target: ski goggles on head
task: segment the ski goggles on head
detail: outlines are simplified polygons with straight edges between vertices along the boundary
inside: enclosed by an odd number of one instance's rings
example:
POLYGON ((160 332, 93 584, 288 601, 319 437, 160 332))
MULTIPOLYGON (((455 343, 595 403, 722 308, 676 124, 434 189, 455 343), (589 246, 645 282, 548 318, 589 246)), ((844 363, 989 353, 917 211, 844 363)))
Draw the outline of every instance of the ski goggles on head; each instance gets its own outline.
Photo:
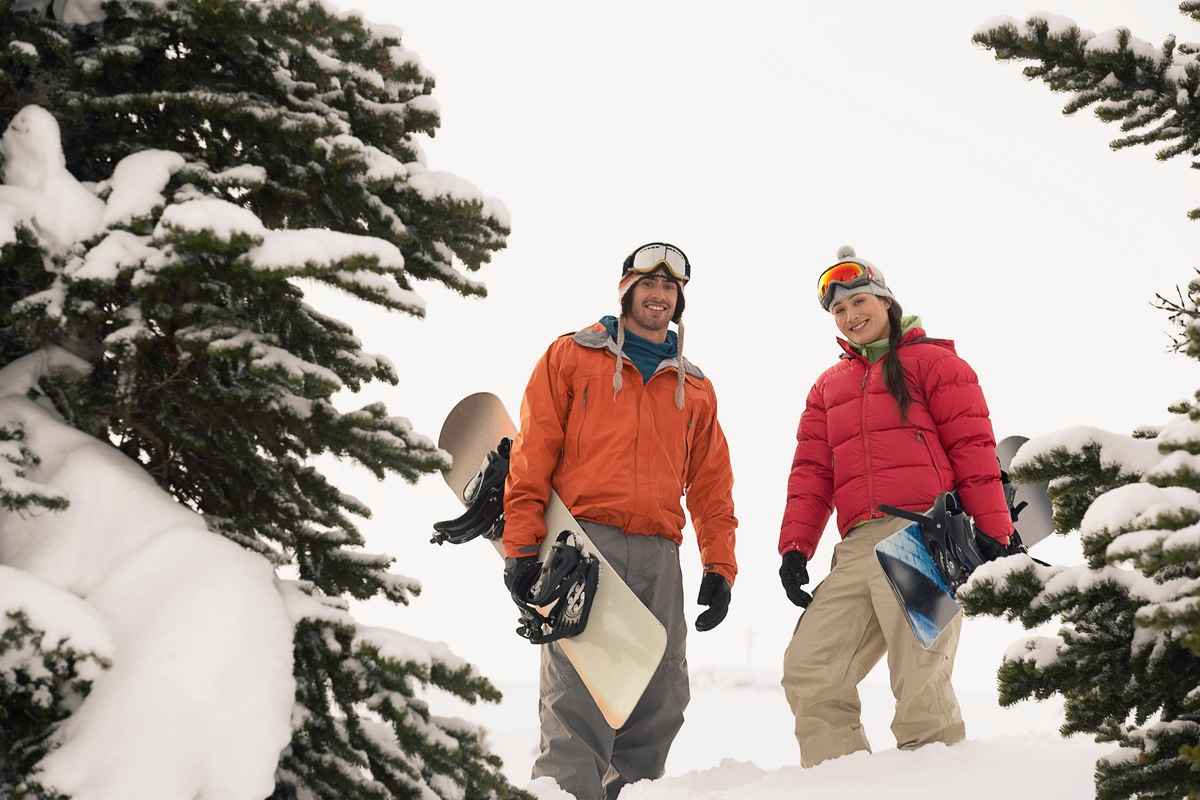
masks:
POLYGON ((845 261, 834 265, 825 270, 818 279, 817 290, 818 299, 824 309, 829 310, 835 288, 839 286, 849 289, 864 286, 878 281, 876 273, 870 266, 854 261, 845 261))
POLYGON ((625 272, 635 272, 641 274, 650 274, 664 267, 672 277, 683 284, 690 280, 690 263, 682 251, 672 245, 663 243, 651 243, 643 246, 634 251, 625 264, 625 272))

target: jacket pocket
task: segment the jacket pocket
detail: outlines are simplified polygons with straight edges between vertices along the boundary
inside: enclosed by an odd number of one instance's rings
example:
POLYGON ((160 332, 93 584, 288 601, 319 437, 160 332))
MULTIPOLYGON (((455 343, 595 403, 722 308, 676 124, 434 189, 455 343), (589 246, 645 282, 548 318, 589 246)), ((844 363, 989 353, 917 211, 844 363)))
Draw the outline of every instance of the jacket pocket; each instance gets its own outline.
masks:
POLYGON ((586 382, 582 389, 579 406, 577 413, 579 417, 576 427, 576 455, 579 460, 583 460, 584 456, 583 449, 583 434, 587 419, 589 404, 589 387, 586 382))
POLYGON ((924 446, 931 466, 940 481, 942 470, 936 457, 936 455, 928 436, 922 431, 916 431, 915 436, 924 446))

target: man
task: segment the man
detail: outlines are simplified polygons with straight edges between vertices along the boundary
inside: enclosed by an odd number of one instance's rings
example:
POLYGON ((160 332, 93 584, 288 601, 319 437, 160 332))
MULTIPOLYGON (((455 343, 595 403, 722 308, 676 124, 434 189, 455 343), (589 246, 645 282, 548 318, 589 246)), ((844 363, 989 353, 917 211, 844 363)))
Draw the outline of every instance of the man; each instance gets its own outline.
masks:
POLYGON ((504 502, 505 582, 510 587, 524 585, 538 568, 536 553, 546 533, 543 516, 550 490, 555 490, 607 560, 667 630, 666 653, 640 701, 621 730, 610 728, 557 643, 543 646, 540 682, 541 743, 532 777, 550 776, 579 800, 612 800, 628 782, 660 777, 690 697, 685 652, 686 628, 678 550, 685 519, 678 499, 686 494, 705 569, 697 602, 708 607, 695 621, 700 632, 714 628, 726 616, 736 572, 732 477, 727 444, 716 415, 716 400, 711 381, 682 355, 684 288, 690 277, 690 264, 681 250, 667 243, 651 243, 638 248, 624 261, 618 291, 622 313, 557 339, 537 364, 522 400, 520 431, 513 444, 504 502), (667 329, 671 320, 678 324, 678 334, 667 329))

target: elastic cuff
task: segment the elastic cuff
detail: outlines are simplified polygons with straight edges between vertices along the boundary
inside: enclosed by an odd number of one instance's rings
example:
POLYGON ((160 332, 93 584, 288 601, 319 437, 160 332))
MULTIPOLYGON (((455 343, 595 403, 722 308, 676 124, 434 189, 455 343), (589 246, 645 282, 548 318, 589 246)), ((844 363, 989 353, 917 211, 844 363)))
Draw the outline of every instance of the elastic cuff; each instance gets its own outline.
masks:
POLYGON ((790 552, 799 552, 808 560, 812 558, 812 553, 806 551, 800 543, 792 543, 785 546, 781 546, 779 550, 779 554, 781 557, 790 552))
POLYGON ((985 530, 977 529, 978 532, 992 539, 1002 546, 1008 546, 1011 538, 1011 532, 1004 534, 1003 537, 997 536, 985 530))
POLYGON ((540 543, 516 543, 505 541, 503 544, 503 550, 505 558, 517 558, 538 555, 540 548, 540 543))
POLYGON ((705 572, 712 572, 722 575, 732 588, 737 573, 736 566, 724 564, 705 564, 703 568, 705 572))

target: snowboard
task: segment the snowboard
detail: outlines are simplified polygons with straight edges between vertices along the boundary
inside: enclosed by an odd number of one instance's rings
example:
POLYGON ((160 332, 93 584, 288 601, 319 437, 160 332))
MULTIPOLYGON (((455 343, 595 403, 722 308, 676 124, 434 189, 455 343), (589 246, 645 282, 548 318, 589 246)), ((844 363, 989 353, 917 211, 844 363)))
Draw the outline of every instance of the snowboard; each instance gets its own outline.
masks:
MULTIPOLYGON (((586 627, 578 635, 556 642, 575 669, 610 727, 618 730, 627 720, 659 665, 666 648, 666 630, 608 563, 553 490, 547 503, 545 517, 547 534, 538 557, 544 561, 560 531, 568 530, 575 534, 585 551, 597 557, 600 567, 597 589, 586 627)), ((475 393, 463 399, 452 409, 440 431, 438 446, 453 456, 453 467, 444 474, 445 480, 461 503, 464 489, 502 437, 516 437, 516 427, 500 399, 491 393, 475 393)), ((491 541, 503 558, 501 540, 491 541)))
MULTIPOLYGON (((1034 483, 1028 484, 1015 482, 1011 484, 1015 489, 1014 507, 1020 509, 1014 526, 1019 530, 1022 542, 1027 547, 1031 547, 1045 538, 1053 531, 1053 510, 1048 494, 1047 483, 1034 483)), ((997 453, 1001 469, 1008 474, 1012 460, 1020 447, 1030 440, 1026 436, 1008 436, 997 445, 997 453)))
MULTIPOLYGON (((942 633, 961 611, 961 607, 926 546, 920 524, 897 519, 897 530, 876 545, 876 554, 884 574, 903 609, 911 630, 925 649, 930 649, 942 633)), ((1052 530, 1052 509, 1045 484, 1024 484, 1012 482, 1016 491, 1011 504, 1018 515, 1014 523, 1024 545, 1029 547, 1044 539, 1052 530)), ((1007 472, 1016 451, 1029 439, 1012 435, 997 445, 997 456, 1002 470, 1007 472)))

